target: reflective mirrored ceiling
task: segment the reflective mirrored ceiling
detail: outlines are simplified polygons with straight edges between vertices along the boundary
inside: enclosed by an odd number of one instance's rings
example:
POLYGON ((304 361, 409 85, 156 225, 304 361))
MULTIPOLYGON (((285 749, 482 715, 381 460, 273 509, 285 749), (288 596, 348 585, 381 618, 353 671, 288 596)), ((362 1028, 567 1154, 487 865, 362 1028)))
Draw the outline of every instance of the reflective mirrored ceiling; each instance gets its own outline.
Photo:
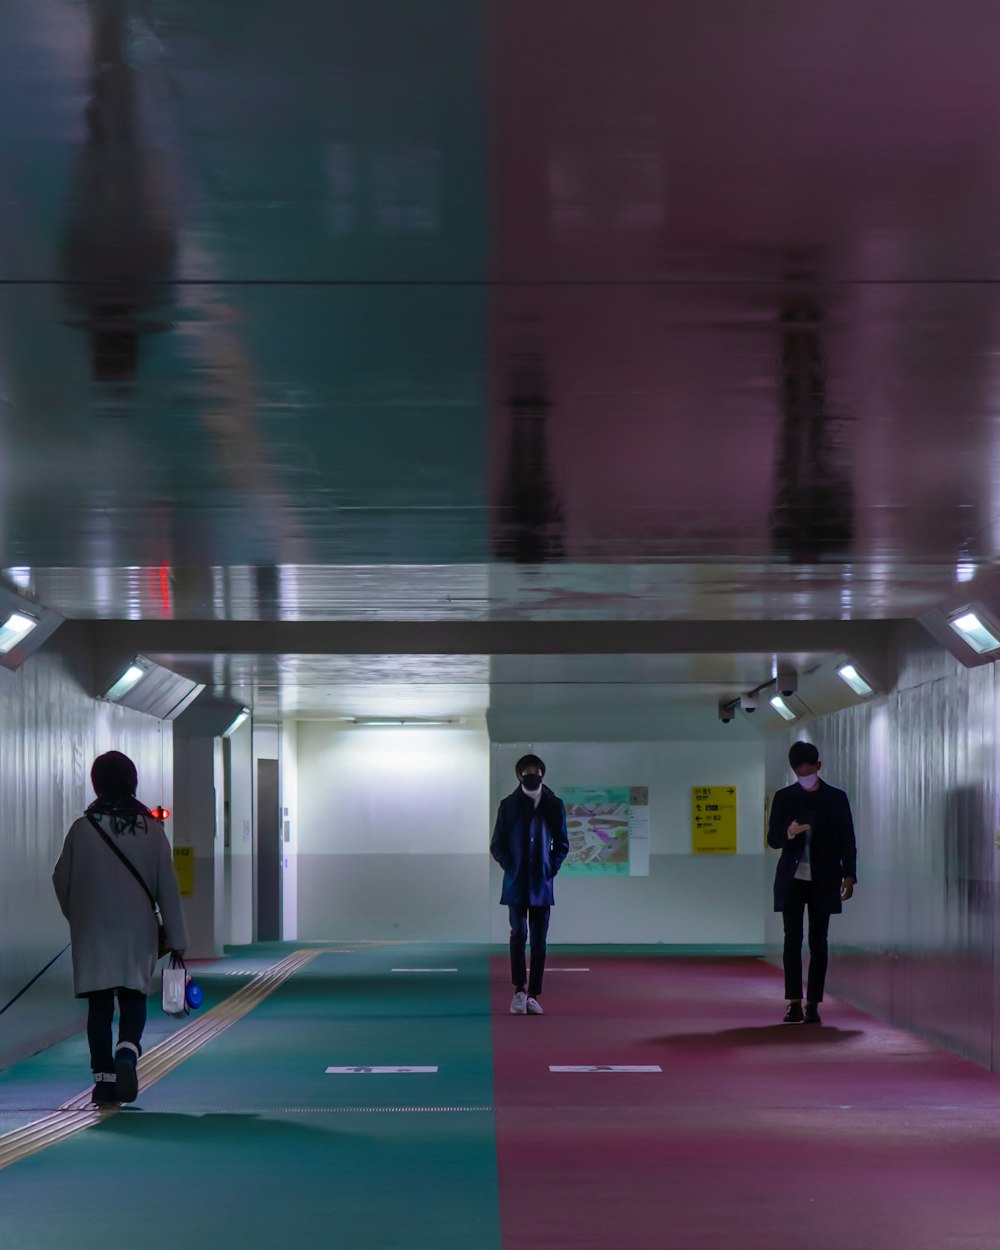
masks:
POLYGON ((546 0, 365 0, 4 0, 0 75, 0 549, 4 578, 66 616, 131 620, 852 620, 914 617, 996 563, 1000 540, 1000 92, 1000 20, 994 0, 843 0, 835 5, 719 0, 546 0))

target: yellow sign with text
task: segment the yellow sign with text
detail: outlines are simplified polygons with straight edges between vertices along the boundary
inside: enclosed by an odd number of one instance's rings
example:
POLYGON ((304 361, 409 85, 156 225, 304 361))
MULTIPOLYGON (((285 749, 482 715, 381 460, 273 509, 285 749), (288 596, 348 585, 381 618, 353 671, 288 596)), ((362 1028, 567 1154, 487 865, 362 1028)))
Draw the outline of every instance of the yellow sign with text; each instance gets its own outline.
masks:
POLYGON ((194 848, 189 846, 173 846, 173 864, 179 887, 181 897, 186 899, 194 896, 194 848))
POLYGON ((736 806, 737 792, 734 786, 692 787, 692 852, 697 855, 737 854, 737 815, 736 806))

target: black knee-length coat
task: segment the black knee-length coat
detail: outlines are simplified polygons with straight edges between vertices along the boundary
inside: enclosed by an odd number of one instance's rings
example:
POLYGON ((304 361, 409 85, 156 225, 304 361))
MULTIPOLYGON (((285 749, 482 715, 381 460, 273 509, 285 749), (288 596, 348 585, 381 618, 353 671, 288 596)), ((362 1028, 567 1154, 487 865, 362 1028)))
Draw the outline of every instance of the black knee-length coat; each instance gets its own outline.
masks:
POLYGON ((811 874, 818 900, 832 913, 840 913, 842 909, 840 891, 843 878, 857 879, 857 852, 853 819, 847 793, 821 781, 814 791, 807 791, 797 783, 777 791, 774 796, 769 817, 767 841, 772 848, 782 850, 774 880, 774 911, 782 912, 790 883, 794 878, 805 847, 805 833, 789 839, 787 829, 793 821, 811 824, 810 858, 811 874))
POLYGON ((544 906, 554 904, 553 880, 569 851, 565 805, 549 788, 543 785, 537 812, 533 802, 520 787, 500 803, 490 846, 491 855, 505 871, 500 904, 520 906, 544 906), (532 834, 533 818, 538 819, 534 838, 532 834))

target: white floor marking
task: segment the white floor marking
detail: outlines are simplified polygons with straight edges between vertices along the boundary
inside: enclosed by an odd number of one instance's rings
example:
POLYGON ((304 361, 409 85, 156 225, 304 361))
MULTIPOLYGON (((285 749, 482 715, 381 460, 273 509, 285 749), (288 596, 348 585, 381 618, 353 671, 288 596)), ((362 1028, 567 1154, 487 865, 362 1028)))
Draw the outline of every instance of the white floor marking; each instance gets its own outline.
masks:
POLYGON ((561 1066, 549 1065, 549 1071, 556 1073, 608 1072, 618 1072, 639 1073, 662 1072, 662 1068, 658 1065, 565 1065, 561 1066))
POLYGON ((345 1067, 327 1067, 326 1074, 383 1074, 438 1073, 438 1066, 347 1066, 345 1067))

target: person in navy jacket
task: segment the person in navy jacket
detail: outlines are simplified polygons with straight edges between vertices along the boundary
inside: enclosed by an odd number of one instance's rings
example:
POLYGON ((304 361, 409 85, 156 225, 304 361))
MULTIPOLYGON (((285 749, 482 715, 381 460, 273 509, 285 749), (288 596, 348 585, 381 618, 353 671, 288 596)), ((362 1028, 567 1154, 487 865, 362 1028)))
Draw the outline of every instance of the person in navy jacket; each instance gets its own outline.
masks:
POLYGON ((490 846, 491 855, 505 871, 500 903, 508 906, 510 921, 510 952, 512 981, 515 991, 510 1010, 512 1014, 543 1014, 539 1000, 542 990, 550 909, 554 902, 553 882, 569 850, 565 805, 542 781, 546 766, 536 755, 525 755, 514 765, 519 786, 500 803, 490 846), (527 974, 525 952, 529 929, 531 950, 530 980, 527 974))
POLYGON ((781 851, 774 882, 774 909, 783 915, 785 995, 789 1003, 784 1019, 785 1023, 821 1023, 817 1005, 822 1001, 828 960, 828 930, 830 915, 842 912, 842 902, 851 898, 857 879, 857 850, 852 815, 847 793, 824 783, 818 775, 822 766, 816 746, 802 741, 792 744, 788 761, 797 779, 794 784, 775 793, 770 812, 767 839, 770 846, 781 851), (802 951, 804 910, 809 909, 809 964, 805 1011, 802 1006, 802 951))

